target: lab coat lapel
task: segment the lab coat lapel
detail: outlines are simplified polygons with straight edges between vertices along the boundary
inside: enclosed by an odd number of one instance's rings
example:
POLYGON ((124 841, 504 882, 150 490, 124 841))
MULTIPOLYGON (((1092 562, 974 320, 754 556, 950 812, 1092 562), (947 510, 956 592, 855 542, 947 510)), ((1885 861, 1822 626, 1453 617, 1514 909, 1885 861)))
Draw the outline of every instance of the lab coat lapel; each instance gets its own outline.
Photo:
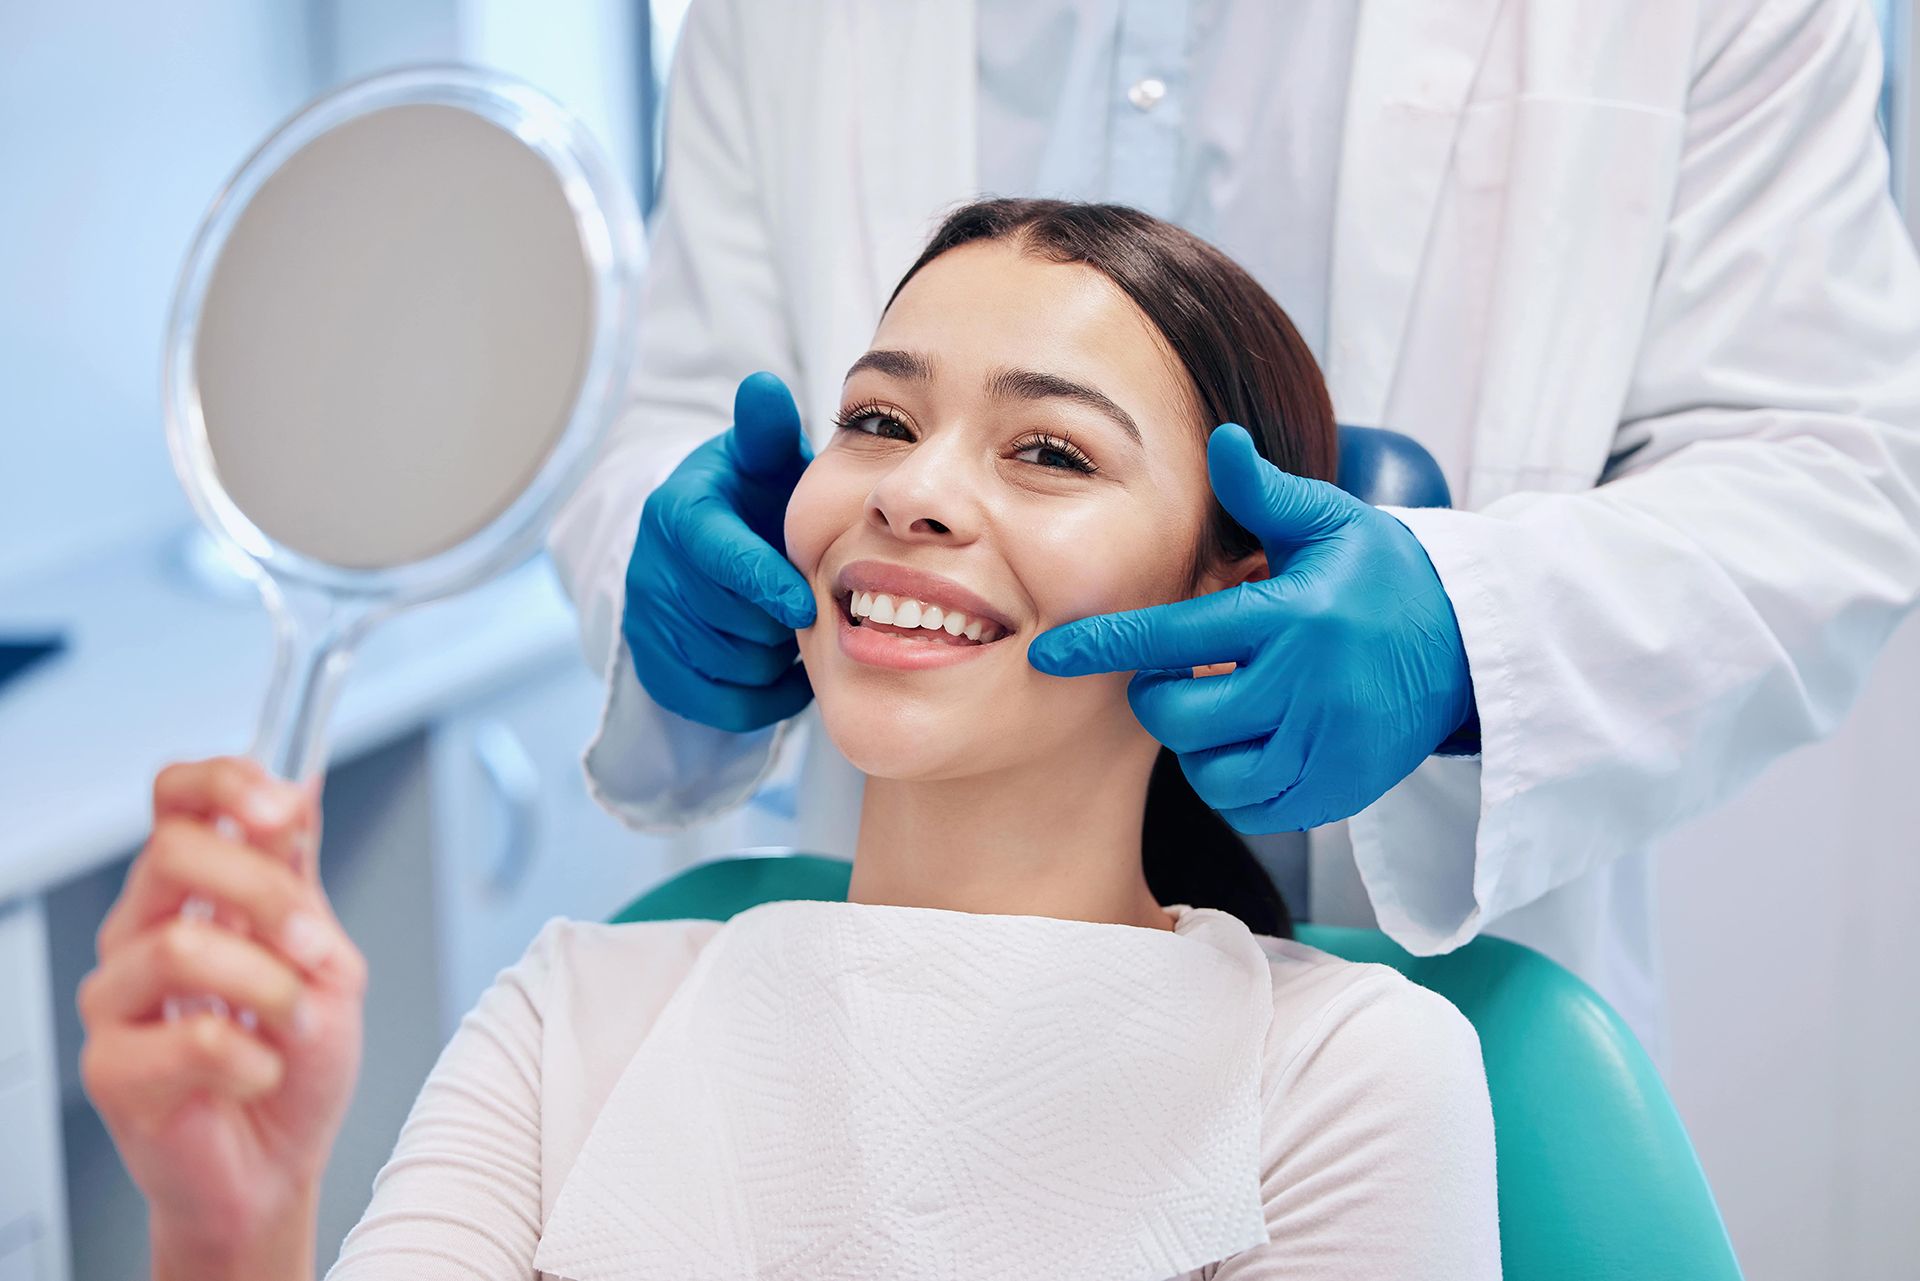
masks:
POLYGON ((1389 426, 1381 421, 1397 366, 1412 299, 1460 115, 1482 57, 1500 0, 1364 0, 1356 35, 1336 199, 1329 304, 1328 378, 1342 422, 1389 426))

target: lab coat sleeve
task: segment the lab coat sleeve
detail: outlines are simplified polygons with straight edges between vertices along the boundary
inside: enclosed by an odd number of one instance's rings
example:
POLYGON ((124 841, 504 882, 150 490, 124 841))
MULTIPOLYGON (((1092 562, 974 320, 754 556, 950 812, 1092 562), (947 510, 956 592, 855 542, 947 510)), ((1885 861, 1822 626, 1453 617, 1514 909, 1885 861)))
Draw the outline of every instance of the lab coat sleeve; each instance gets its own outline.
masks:
POLYGON ((791 722, 740 735, 699 724, 663 709, 640 686, 622 630, 627 570, 646 498, 697 445, 730 427, 732 396, 742 376, 766 368, 795 385, 798 365, 754 169, 754 140, 749 134, 739 17, 730 0, 698 0, 689 9, 679 38, 666 106, 663 184, 650 238, 650 259, 640 295, 638 346, 628 402, 581 486, 557 515, 547 541, 560 581, 576 605, 584 655, 607 689, 600 722, 581 760, 589 791, 603 807, 636 830, 661 831, 688 826, 741 803, 771 771, 791 722))
POLYGON ((1387 971, 1378 978, 1356 984, 1324 1009, 1302 1048, 1265 1087, 1263 1202, 1269 1242, 1202 1270, 1203 1281, 1355 1281, 1417 1277, 1435 1281, 1492 1281, 1501 1275, 1493 1120, 1478 1036, 1464 1016, 1443 998, 1387 971))
POLYGON ((544 927, 518 963, 504 971, 463 1020, 430 1073, 400 1131, 394 1151, 375 1179, 367 1211, 347 1236, 326 1281, 488 1281, 532 1277, 542 1218, 541 1096, 543 1008, 552 975, 557 931, 569 923, 556 918, 544 927))
POLYGON ((1453 601, 1469 659, 1483 736, 1479 760, 1434 758, 1351 823, 1355 859, 1384 930, 1417 954, 1450 950, 1508 911, 1633 850, 1737 791, 1779 754, 1832 732, 1855 696, 1876 652, 1920 592, 1920 266, 1888 193, 1888 159, 1874 123, 1881 48, 1867 7, 1856 0, 1780 0, 1718 10, 1699 40, 1678 176, 1656 285, 1614 450, 1600 486, 1584 493, 1516 493, 1475 512, 1394 510, 1421 540, 1453 601))

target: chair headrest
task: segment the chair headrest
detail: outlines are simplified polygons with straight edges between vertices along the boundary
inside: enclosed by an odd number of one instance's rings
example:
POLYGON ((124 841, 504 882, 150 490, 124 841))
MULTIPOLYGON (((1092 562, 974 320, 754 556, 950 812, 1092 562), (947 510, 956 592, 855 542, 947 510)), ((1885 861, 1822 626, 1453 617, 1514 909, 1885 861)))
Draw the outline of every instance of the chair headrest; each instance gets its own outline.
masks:
POLYGON ((1437 462, 1427 450, 1408 436, 1386 429, 1342 425, 1339 429, 1339 456, 1337 484, 1347 492, 1374 506, 1450 507, 1450 488, 1437 462))

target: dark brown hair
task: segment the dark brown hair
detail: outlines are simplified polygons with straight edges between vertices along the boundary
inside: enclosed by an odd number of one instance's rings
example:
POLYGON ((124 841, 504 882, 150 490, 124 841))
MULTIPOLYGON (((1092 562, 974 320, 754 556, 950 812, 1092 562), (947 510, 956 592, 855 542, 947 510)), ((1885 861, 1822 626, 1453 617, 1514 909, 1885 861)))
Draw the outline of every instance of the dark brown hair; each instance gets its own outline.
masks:
MULTIPOLYGON (((1337 469, 1337 429, 1323 377, 1311 353, 1280 306, 1229 256, 1189 233, 1131 207, 1055 200, 996 198, 966 204, 947 217, 896 287, 887 305, 928 262, 953 249, 977 241, 1010 241, 1023 251, 1053 262, 1084 264, 1101 272, 1132 300, 1155 326, 1184 367, 1201 404, 1203 434, 1228 421, 1245 426, 1261 455, 1283 471, 1332 482, 1337 469)), ((1281 894, 1247 845, 1190 787, 1174 753, 1162 747, 1149 784, 1143 830, 1143 870, 1156 901, 1228 910, 1257 933, 1290 938, 1292 920, 1281 894)), ((1230 563, 1261 546, 1216 500, 1188 573, 1190 590, 1209 566, 1230 563)))

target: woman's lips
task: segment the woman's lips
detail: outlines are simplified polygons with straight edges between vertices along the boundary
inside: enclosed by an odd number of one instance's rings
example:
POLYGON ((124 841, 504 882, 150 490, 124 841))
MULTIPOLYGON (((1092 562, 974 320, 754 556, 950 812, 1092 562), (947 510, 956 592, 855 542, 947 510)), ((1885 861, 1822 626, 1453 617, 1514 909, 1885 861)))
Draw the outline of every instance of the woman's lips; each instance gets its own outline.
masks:
POLYGON ((921 670, 966 662, 993 649, 1002 642, 980 643, 949 635, 942 630, 921 628, 909 629, 865 620, 856 627, 842 601, 835 611, 838 642, 843 653, 860 663, 899 670, 921 670))

